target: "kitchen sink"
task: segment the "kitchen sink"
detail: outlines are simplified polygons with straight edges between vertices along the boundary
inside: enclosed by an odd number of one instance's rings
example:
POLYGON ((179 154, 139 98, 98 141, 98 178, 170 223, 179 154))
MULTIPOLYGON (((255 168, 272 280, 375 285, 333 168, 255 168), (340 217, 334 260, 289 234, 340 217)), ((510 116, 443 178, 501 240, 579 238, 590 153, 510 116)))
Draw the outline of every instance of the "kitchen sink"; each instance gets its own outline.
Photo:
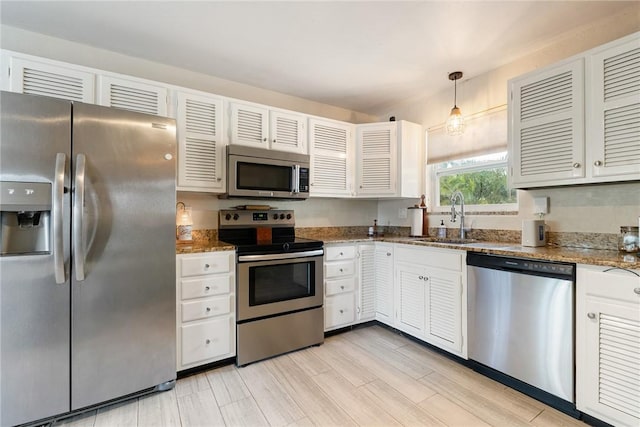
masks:
POLYGON ((426 242, 440 243, 449 244, 469 244, 479 242, 475 239, 447 238, 435 238, 428 237, 430 238, 419 238, 415 240, 426 242))

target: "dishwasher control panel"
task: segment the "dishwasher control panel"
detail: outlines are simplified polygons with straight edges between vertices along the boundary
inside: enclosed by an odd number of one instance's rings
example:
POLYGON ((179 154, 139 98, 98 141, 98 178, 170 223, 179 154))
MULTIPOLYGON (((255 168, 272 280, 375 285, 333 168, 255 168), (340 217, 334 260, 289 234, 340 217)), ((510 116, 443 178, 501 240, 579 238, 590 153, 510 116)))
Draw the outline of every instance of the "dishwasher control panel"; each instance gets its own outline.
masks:
POLYGON ((471 252, 467 254, 467 265, 471 265, 486 268, 534 274, 539 274, 562 277, 570 279, 574 276, 575 264, 565 263, 534 259, 506 257, 502 256, 476 253, 471 252))

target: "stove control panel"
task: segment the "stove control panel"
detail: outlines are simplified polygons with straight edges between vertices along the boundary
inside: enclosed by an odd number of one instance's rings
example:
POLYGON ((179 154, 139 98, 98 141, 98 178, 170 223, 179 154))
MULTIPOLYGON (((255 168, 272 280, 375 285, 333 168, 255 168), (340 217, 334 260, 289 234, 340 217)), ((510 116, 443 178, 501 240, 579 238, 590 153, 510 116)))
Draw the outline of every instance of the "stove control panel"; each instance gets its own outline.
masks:
POLYGON ((262 226, 273 227, 283 226, 290 227, 295 226, 295 218, 293 210, 219 210, 219 225, 221 228, 230 227, 258 227, 262 226))

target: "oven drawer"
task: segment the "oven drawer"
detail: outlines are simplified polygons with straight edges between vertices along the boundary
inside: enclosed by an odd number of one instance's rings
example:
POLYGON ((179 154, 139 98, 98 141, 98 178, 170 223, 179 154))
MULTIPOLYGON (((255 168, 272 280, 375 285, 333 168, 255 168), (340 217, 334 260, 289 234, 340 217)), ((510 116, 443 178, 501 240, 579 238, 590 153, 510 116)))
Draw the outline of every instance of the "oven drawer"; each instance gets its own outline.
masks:
POLYGON ((330 263, 325 265, 325 278, 336 278, 349 276, 355 274, 355 265, 353 261, 347 262, 340 262, 330 263))
POLYGON ((180 259, 181 263, 180 268, 182 278, 183 277, 216 273, 224 273, 233 271, 235 259, 233 252, 225 251, 226 252, 214 253, 200 256, 186 257, 180 259))
POLYGON ((181 361, 183 366, 231 353, 231 327, 234 320, 233 316, 225 316, 200 323, 192 324, 181 327, 181 361))
POLYGON ((210 298, 181 304, 182 322, 187 322, 202 319, 230 313, 232 305, 232 296, 222 296, 220 297, 210 298))
POLYGON ((349 277, 351 278, 332 280, 327 280, 325 284, 325 294, 328 296, 348 292, 354 291, 356 278, 354 277, 349 277))
POLYGON ((181 297, 183 300, 223 294, 232 292, 234 281, 234 274, 220 274, 222 275, 207 276, 191 279, 181 279, 181 297))
POLYGON ((355 258, 355 246, 351 245, 349 246, 331 246, 325 247, 325 261, 334 261, 346 259, 351 259, 355 258))
POLYGON ((353 292, 351 293, 341 294, 327 297, 325 301, 325 329, 333 328, 342 325, 352 324, 355 320, 355 296, 353 292))

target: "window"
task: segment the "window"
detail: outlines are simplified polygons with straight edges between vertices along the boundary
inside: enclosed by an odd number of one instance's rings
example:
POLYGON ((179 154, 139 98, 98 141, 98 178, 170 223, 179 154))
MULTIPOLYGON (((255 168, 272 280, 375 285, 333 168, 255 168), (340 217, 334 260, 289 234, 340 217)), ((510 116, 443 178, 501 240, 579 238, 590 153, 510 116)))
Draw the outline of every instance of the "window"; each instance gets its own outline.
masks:
POLYGON ((455 160, 446 161, 432 166, 435 177, 435 207, 451 206, 450 198, 454 191, 461 191, 465 201, 465 206, 472 207, 477 210, 517 210, 517 194, 515 189, 508 188, 507 179, 507 151, 498 153, 478 156, 455 160))

